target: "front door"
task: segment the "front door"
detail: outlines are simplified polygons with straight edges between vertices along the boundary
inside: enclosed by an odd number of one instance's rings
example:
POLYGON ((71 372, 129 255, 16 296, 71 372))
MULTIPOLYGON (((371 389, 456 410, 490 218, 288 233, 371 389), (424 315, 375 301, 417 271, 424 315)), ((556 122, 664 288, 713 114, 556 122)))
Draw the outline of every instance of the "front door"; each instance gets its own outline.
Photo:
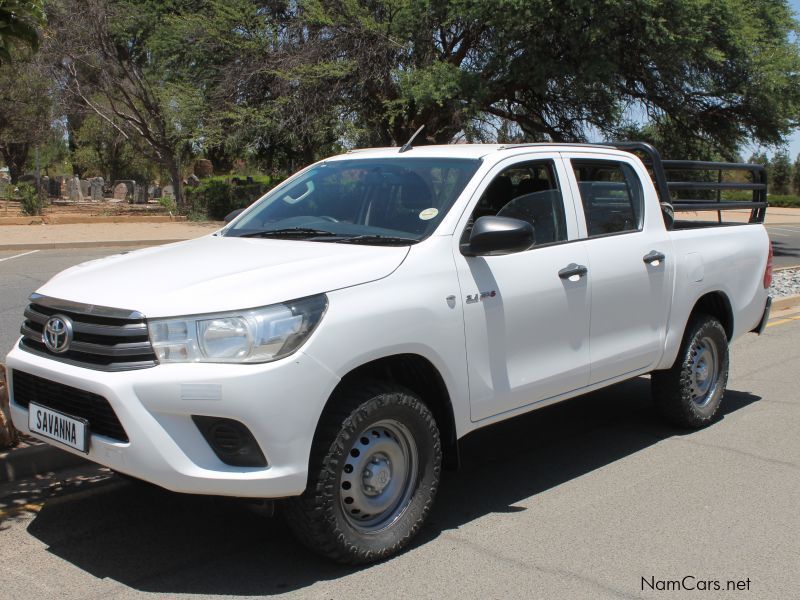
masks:
POLYGON ((501 256, 465 257, 454 244, 464 311, 472 421, 476 421, 542 401, 587 385, 589 378, 589 289, 587 278, 580 274, 567 275, 565 268, 585 266, 588 259, 584 241, 579 241, 576 215, 571 201, 564 203, 562 182, 566 180, 563 163, 559 160, 511 160, 499 165, 488 177, 477 193, 480 198, 468 219, 458 227, 464 242, 475 219, 489 214, 529 220, 534 226, 536 242, 529 250, 501 256))

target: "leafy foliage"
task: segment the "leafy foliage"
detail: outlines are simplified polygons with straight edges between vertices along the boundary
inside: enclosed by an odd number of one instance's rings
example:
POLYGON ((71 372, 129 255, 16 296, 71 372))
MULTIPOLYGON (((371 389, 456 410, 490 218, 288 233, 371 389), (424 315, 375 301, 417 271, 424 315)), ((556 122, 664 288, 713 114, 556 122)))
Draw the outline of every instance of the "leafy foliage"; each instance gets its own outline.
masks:
POLYGON ((769 194, 769 205, 772 207, 777 207, 800 208, 800 196, 794 195, 777 195, 769 194))
POLYGON ((0 65, 0 156, 9 168, 12 182, 15 183, 22 174, 32 148, 38 144, 45 143, 51 134, 51 124, 53 104, 53 81, 48 76, 46 67, 38 57, 21 54, 15 62, 0 65))
POLYGON ((790 186, 792 175, 792 166, 789 160, 788 154, 785 149, 780 149, 773 157, 769 164, 768 173, 770 189, 771 193, 778 195, 787 195, 790 190, 790 186))
POLYGON ((41 215, 44 207, 44 200, 41 195, 34 186, 27 183, 22 183, 17 187, 20 200, 21 209, 24 214, 33 216, 37 215, 41 215))
POLYGON ((205 213, 211 220, 223 220, 231 211, 249 206, 275 184, 270 177, 264 177, 252 178, 252 183, 245 181, 237 183, 230 179, 218 177, 204 179, 201 184, 195 188, 188 191, 194 212, 205 213))
POLYGON ((37 50, 39 45, 39 36, 36 28, 44 22, 44 13, 43 0, 0 0, 0 64, 11 62, 12 58, 12 48, 16 45, 28 46, 32 50, 37 50))
MULTIPOLYGON (((59 123, 67 132, 74 171, 103 177, 171 180, 182 205, 182 179, 193 156, 209 157, 217 173, 231 173, 244 160, 249 168, 280 175, 352 146, 399 145, 421 125, 427 126, 419 143, 568 141, 641 139, 655 143, 667 158, 734 159, 745 142, 778 148, 800 118, 800 55, 797 24, 786 0, 287 0, 46 0, 47 25, 42 1, 0 0, 0 39, 4 40, 3 11, 16 15, 17 39, 42 40, 38 61, 49 67, 58 80, 25 100, 26 106, 45 105, 48 118, 6 108, 16 100, 13 77, 0 90, 0 146, 10 127, 1 120, 6 111, 20 132, 31 122, 59 123)), ((26 157, 29 146, 16 146, 15 164, 26 157)), ((23 79, 23 90, 39 89, 23 79)))

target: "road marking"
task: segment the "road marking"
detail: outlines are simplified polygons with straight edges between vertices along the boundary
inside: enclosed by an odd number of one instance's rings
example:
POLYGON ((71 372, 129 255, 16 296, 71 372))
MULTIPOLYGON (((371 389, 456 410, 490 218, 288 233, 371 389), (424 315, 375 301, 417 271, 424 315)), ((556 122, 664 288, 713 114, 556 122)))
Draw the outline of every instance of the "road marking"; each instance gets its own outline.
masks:
POLYGON ((20 254, 4 258, 0 258, 0 262, 1 262, 21 257, 35 253, 39 252, 39 250, 34 250, 20 254))
POLYGON ((768 231, 772 232, 776 231, 780 231, 794 233, 800 233, 800 228, 794 229, 796 228, 776 227, 767 227, 768 231))
POLYGON ((765 327, 770 327, 779 325, 787 323, 794 321, 800 321, 800 315, 788 317, 769 322, 765 327))

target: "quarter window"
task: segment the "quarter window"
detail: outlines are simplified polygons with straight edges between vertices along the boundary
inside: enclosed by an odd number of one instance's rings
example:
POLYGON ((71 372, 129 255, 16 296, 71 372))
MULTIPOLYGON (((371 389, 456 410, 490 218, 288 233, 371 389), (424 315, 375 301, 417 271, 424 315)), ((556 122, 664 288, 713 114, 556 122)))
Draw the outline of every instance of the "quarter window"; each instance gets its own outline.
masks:
POLYGON ((640 230, 642 225, 642 188, 638 177, 631 166, 623 162, 609 161, 579 160, 572 163, 582 202, 589 237, 593 237, 640 230))

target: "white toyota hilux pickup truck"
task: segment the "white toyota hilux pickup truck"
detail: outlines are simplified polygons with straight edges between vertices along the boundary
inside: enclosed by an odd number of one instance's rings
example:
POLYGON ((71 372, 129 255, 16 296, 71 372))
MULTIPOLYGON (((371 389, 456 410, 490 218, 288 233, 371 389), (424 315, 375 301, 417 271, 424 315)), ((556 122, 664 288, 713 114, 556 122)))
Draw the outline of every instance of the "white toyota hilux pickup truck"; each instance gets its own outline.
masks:
POLYGON ((279 500, 293 531, 312 549, 341 562, 360 563, 382 559, 403 548, 421 527, 433 503, 443 465, 457 464, 458 440, 478 428, 637 376, 651 374, 653 400, 666 418, 681 427, 702 427, 715 419, 726 387, 729 343, 745 333, 762 330, 769 314, 771 247, 763 224, 767 183, 758 165, 664 161, 645 144, 611 146, 536 144, 425 146, 355 151, 316 163, 285 181, 213 234, 189 241, 129 252, 75 266, 55 276, 30 297, 18 343, 7 356, 13 423, 21 430, 116 471, 178 492, 279 500), (675 211, 733 207, 752 209, 750 223, 736 224, 674 221, 675 211), (722 189, 752 190, 754 202, 720 202, 722 189), (685 181, 668 181, 668 172, 701 174, 685 181), (733 183, 715 175, 734 171, 741 175, 733 183), (694 199, 675 198, 689 190, 694 199))

